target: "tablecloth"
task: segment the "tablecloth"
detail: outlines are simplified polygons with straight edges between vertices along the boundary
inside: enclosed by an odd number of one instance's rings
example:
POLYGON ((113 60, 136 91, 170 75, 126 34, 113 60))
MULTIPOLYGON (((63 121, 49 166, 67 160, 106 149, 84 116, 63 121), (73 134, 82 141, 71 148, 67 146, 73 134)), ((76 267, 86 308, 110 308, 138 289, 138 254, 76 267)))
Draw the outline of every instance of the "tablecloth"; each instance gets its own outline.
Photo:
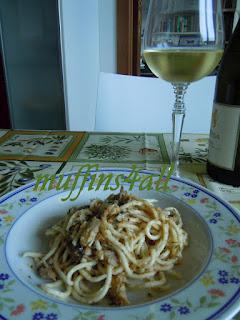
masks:
MULTIPOLYGON (((34 131, 12 130, 0 130, 0 196, 41 176, 46 174, 51 175, 73 171, 77 171, 79 167, 86 163, 93 164, 98 164, 102 167, 113 167, 130 168, 134 165, 144 169, 161 170, 162 166, 169 163, 171 148, 171 134, 167 133, 154 134, 136 133, 82 132, 56 131, 34 131)), ((236 188, 218 183, 210 178, 206 172, 206 161, 208 150, 208 135, 202 134, 190 134, 184 133, 182 137, 180 153, 180 172, 181 176, 194 181, 213 191, 219 196, 232 204, 238 210, 240 210, 240 188, 236 188)), ((235 319, 240 319, 240 316, 236 316, 235 319)))
MULTIPOLYGON (((162 165, 169 163, 171 148, 171 134, 167 133, 156 134, 134 133, 84 132, 56 131, 44 131, 0 130, 0 196, 31 181, 44 174, 54 174, 75 171, 84 163, 94 164, 98 164, 103 167, 124 167, 131 168, 134 164, 140 168, 147 169, 160 170, 162 165)), ((206 172, 206 161, 208 149, 208 135, 202 134, 183 134, 182 137, 180 153, 180 172, 181 176, 192 180, 215 192, 219 196, 229 202, 240 211, 240 188, 236 188, 218 183, 209 177, 206 172)))

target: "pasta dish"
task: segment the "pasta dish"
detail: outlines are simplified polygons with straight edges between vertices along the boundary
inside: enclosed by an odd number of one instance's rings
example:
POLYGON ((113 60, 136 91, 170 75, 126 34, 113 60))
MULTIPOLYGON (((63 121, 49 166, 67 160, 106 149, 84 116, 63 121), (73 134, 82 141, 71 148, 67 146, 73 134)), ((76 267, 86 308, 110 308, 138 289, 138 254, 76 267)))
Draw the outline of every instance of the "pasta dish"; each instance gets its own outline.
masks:
POLYGON ((23 256, 33 258, 37 272, 41 277, 51 281, 40 285, 44 291, 59 298, 65 298, 70 297, 82 303, 93 304, 97 303, 106 297, 115 305, 126 305, 130 303, 127 293, 130 288, 164 288, 167 284, 166 276, 182 258, 182 252, 187 243, 187 234, 183 227, 182 219, 177 209, 173 207, 164 208, 154 207, 154 202, 138 198, 121 189, 119 194, 112 194, 103 201, 98 199, 92 200, 88 206, 71 208, 67 214, 56 224, 45 231, 49 241, 49 249, 48 253, 34 252, 25 252, 23 256))

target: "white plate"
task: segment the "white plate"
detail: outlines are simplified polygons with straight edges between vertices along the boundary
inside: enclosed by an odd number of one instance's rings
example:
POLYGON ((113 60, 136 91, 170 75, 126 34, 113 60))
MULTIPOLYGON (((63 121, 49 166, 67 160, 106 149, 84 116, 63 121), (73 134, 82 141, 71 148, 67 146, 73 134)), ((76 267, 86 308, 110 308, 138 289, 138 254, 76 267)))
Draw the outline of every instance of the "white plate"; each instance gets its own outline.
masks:
MULTIPOLYGON (((61 201, 70 192, 53 189, 49 191, 33 191, 34 182, 16 190, 1 198, 0 205, 0 319, 6 319, 59 320, 117 320, 192 319, 196 320, 213 319, 230 319, 240 308, 238 300, 240 293, 240 265, 239 261, 240 239, 240 219, 236 211, 228 204, 202 187, 186 180, 173 177, 168 184, 168 188, 165 192, 155 191, 140 191, 137 184, 131 192, 143 198, 154 198, 158 200, 161 207, 174 206, 178 208, 183 218, 184 228, 188 233, 190 238, 190 246, 185 249, 183 262, 175 268, 183 275, 182 280, 171 280, 171 290, 150 298, 145 291, 131 293, 130 297, 132 304, 126 307, 112 307, 101 305, 93 306, 81 305, 71 300, 63 301, 45 294, 37 286, 42 280, 38 278, 33 270, 29 259, 21 257, 22 252, 31 250, 43 250, 42 231, 67 212, 68 208, 76 205, 88 203, 92 199, 98 197, 103 199, 113 191, 94 190, 89 191, 87 185, 76 201, 61 201)), ((101 171, 108 174, 129 176, 130 170, 125 169, 102 169, 101 171)), ((147 171, 142 171, 142 177, 150 176, 153 172, 147 171)), ((125 183, 124 188, 128 189, 129 185, 125 183)), ((75 175, 69 174, 73 179, 75 175)))

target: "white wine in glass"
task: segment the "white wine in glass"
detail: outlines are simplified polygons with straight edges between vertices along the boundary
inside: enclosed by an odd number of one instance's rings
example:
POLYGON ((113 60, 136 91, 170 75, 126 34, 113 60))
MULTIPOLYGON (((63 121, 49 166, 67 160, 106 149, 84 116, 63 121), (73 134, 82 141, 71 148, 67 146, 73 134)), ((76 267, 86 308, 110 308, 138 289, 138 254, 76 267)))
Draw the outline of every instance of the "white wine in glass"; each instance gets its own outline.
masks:
POLYGON ((173 130, 171 162, 174 166, 176 175, 178 175, 178 169, 179 149, 185 113, 184 97, 189 83, 196 81, 210 74, 217 66, 223 54, 224 38, 223 21, 221 4, 221 0, 151 0, 149 6, 144 35, 144 58, 151 71, 158 77, 172 83, 175 95, 175 102, 172 113, 173 130))

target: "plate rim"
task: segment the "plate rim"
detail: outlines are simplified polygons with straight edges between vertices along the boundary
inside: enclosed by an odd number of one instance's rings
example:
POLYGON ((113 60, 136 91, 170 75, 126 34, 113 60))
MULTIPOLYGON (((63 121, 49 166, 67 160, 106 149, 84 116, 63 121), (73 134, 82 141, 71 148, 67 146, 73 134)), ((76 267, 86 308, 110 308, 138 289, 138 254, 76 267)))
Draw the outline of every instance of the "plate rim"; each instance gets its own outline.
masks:
MULTIPOLYGON (((203 186, 197 183, 186 178, 182 177, 171 176, 170 179, 172 181, 176 181, 194 188, 197 188, 207 194, 218 202, 226 208, 231 211, 231 213, 237 220, 240 225, 240 215, 237 210, 229 203, 220 197, 210 190, 203 186)), ((226 319, 231 317, 235 315, 240 309, 240 302, 237 306, 238 298, 240 291, 240 286, 232 297, 226 301, 224 305, 219 308, 212 314, 204 319, 226 319)), ((18 194, 25 191, 30 188, 36 183, 36 179, 18 188, 13 190, 6 194, 0 197, 0 205, 9 199, 18 194)), ((95 310, 97 311, 103 311, 103 310, 112 312, 116 311, 117 312, 138 309, 158 303, 159 301, 153 301, 146 304, 137 306, 129 307, 128 309, 124 308, 109 309, 107 310, 103 307, 95 310)), ((106 168, 102 167, 97 170, 92 170, 89 172, 100 172, 107 171, 120 172, 122 171, 127 172, 131 172, 131 168, 119 168, 121 167, 114 168, 106 168)), ((157 170, 151 169, 140 169, 139 173, 144 174, 155 174, 157 170)), ((60 174, 56 174, 56 178, 61 174, 65 176, 76 174, 76 170, 73 171, 60 173, 60 174)), ((203 273, 209 263, 209 260, 208 262, 202 271, 203 273)), ((8 233, 12 226, 4 233, 4 234, 8 233)), ((53 196, 60 192, 54 189, 56 192, 53 196)), ((34 204, 26 210, 26 211, 33 207, 34 207, 34 204)), ((200 277, 195 277, 194 282, 199 278, 200 277)), ((4 250, 6 241, 4 239, 4 250)), ((205 222, 206 222, 206 218, 202 217, 205 222)), ((212 235, 210 228, 208 228, 211 235, 212 235)), ((177 200, 184 201, 176 197, 177 200)), ((86 305, 84 309, 88 309, 86 305)), ((175 196, 170 194, 173 198, 175 196)), ((186 205, 191 206, 185 202, 186 205)), ((171 297, 167 296, 166 299, 171 297)), ((185 287, 183 290, 187 289, 185 287)), ((38 294, 35 290, 34 292, 38 294)), ((176 294, 180 292, 177 291, 176 294)), ((20 216, 22 216, 22 212, 20 216)), ((41 200, 44 201, 45 199, 41 200)), ((78 306, 75 307, 78 308, 78 306)))

